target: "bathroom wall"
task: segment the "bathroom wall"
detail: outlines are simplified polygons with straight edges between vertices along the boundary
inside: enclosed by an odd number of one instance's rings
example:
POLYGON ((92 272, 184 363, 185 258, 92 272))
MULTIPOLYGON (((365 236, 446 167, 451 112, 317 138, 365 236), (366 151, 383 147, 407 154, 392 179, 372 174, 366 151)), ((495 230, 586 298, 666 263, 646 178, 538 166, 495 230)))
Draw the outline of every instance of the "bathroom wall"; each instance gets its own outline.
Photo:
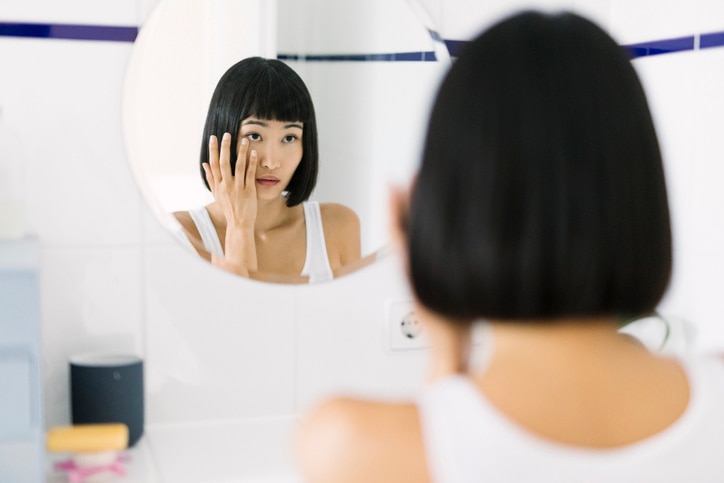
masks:
MULTIPOLYGON (((425 351, 390 352, 383 341, 386 303, 409 296, 396 258, 388 255, 375 265, 331 283, 314 286, 278 286, 248 281, 222 273, 189 254, 163 230, 146 205, 127 164, 121 124, 121 91, 133 42, 2 36, 0 42, 3 74, 0 78, 1 163, 21 166, 17 182, 23 186, 29 233, 38 237, 41 249, 41 314, 46 426, 69 422, 67 357, 73 353, 104 350, 140 353, 146 360, 148 425, 162 425, 215 420, 245 420, 291 416, 331 391, 361 392, 396 398, 413 394, 422 379, 425 351)), ((642 57, 634 61, 649 93, 665 156, 670 185, 676 244, 675 276, 662 311, 684 318, 697 329, 697 351, 724 349, 724 327, 721 323, 724 262, 724 190, 718 189, 724 178, 724 120, 723 116, 724 48, 710 48, 642 57)), ((588 14, 610 29, 621 43, 631 44, 724 31, 724 5, 714 1, 671 2, 607 0, 529 2, 532 6, 573 8, 588 14)), ((86 0, 38 0, 0 4, 0 21, 135 27, 142 24, 156 0, 105 2, 86 0)), ((511 1, 420 0, 443 39, 468 40, 481 26, 509 10, 511 1)), ((368 119, 354 118, 363 130, 368 119)), ((382 142, 395 145, 394 135, 382 142)))

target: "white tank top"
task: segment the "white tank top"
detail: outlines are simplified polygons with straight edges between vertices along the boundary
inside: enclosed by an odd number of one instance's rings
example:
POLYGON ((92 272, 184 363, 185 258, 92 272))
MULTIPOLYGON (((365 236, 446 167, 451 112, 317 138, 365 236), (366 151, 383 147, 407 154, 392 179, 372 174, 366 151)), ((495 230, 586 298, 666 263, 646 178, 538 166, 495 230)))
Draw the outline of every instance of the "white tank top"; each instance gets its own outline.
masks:
POLYGON ((672 425, 663 431, 642 441, 621 448, 598 450, 570 446, 548 441, 529 432, 508 418, 494 407, 468 378, 461 376, 450 376, 426 388, 418 402, 428 465, 434 483, 553 482, 619 483, 624 482, 724 482, 724 360, 717 358, 682 361, 690 386, 690 401, 683 415, 672 425))
MULTIPOLYGON (((318 201, 302 202, 305 217, 306 235, 306 259, 301 274, 309 277, 309 284, 333 279, 333 273, 329 263, 323 229, 321 212, 318 201)), ((208 212, 205 207, 196 208, 188 211, 196 226, 206 250, 210 253, 223 257, 223 248, 208 212)))

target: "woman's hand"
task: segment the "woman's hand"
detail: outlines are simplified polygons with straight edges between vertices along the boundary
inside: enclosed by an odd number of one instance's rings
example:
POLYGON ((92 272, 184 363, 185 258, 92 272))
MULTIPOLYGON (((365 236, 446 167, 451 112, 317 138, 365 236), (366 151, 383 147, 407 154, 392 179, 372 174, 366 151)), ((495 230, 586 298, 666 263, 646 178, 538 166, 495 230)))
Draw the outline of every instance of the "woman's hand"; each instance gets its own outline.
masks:
POLYGON ((242 138, 238 151, 235 176, 231 171, 230 151, 231 137, 230 133, 225 133, 222 138, 220 149, 216 136, 211 136, 209 143, 209 164, 204 163, 203 167, 214 198, 221 206, 228 224, 241 227, 255 224, 257 211, 257 199, 255 178, 257 165, 257 155, 255 150, 249 151, 249 143, 246 138, 242 138))
POLYGON ((256 151, 249 149, 249 143, 246 138, 242 138, 237 154, 235 174, 231 173, 231 135, 224 132, 220 148, 216 136, 211 136, 209 142, 209 163, 203 165, 206 177, 215 200, 221 207, 226 220, 226 233, 224 245, 224 260, 219 260, 212 256, 212 262, 226 269, 248 277, 249 272, 257 270, 257 263, 254 234, 254 228, 257 212, 256 173, 258 158, 256 151))

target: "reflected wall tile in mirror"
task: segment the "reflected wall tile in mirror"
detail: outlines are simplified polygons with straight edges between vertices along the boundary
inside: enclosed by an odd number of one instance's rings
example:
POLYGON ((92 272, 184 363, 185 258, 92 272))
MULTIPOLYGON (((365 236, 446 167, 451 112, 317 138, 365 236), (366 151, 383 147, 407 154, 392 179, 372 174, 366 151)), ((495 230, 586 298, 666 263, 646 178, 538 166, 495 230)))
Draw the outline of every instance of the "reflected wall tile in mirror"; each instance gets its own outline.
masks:
POLYGON ((190 257, 182 245, 165 246, 146 246, 145 253, 145 290, 147 333, 147 412, 149 424, 252 418, 274 414, 291 414, 293 410, 293 383, 295 356, 295 316, 297 304, 294 286, 274 285, 243 279, 220 270, 198 257, 190 257))
POLYGON ((312 198, 324 202, 340 202, 354 209, 361 219, 362 255, 372 253, 387 243, 387 189, 390 184, 408 183, 417 166, 429 107, 438 81, 450 64, 443 59, 436 61, 408 61, 412 54, 429 54, 426 59, 435 58, 435 43, 429 31, 428 18, 422 18, 421 10, 413 7, 415 2, 382 0, 343 2, 331 0, 279 0, 279 56, 293 67, 305 80, 315 101, 320 137, 320 166, 319 181, 312 198))
POLYGON ((297 287, 300 294, 298 313, 298 350, 296 368, 297 411, 301 413, 321 398, 334 394, 343 394, 401 398, 413 396, 422 383, 427 355, 425 350, 393 352, 388 349, 385 336, 386 304, 389 300, 409 300, 409 292, 397 257, 389 253, 367 268, 353 273, 331 283, 297 287))
POLYGON ((44 395, 47 427, 70 424, 70 397, 68 387, 68 357, 77 353, 99 352, 128 353, 143 356, 144 318, 142 300, 142 289, 141 252, 139 248, 53 248, 41 247, 41 304, 44 395))

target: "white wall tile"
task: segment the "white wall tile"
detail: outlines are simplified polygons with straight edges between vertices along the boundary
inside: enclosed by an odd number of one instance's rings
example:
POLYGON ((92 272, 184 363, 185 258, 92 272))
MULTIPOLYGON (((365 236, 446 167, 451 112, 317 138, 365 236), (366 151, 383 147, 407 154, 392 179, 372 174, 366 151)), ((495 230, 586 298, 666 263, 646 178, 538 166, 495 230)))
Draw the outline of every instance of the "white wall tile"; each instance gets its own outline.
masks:
POLYGON ((708 49, 704 51, 675 53, 637 59, 633 62, 642 77, 656 122, 665 163, 670 198, 674 241, 674 270, 672 284, 662 304, 663 309, 690 322, 697 330, 697 346, 706 351, 724 343, 719 325, 721 309, 716 293, 721 287, 721 248, 724 244, 724 222, 719 209, 724 203, 724 194, 720 188, 724 178, 724 165, 721 161, 724 145, 721 135, 724 127, 720 114, 724 108, 721 92, 724 76, 720 66, 724 58, 723 49, 708 49))
POLYGON ((697 254, 690 257, 687 262, 687 269, 691 275, 691 280, 694 287, 689 294, 690 307, 683 319, 690 323, 695 330, 695 339, 694 352, 703 353, 724 353, 724 323, 722 323, 722 314, 724 314, 724 299, 722 295, 722 287, 724 287, 724 256, 720 254, 713 256, 705 254, 697 254))
POLYGON ((716 32, 720 32, 724 31, 724 3, 719 0, 698 0, 690 7, 694 10, 697 17, 697 24, 698 32, 703 33, 716 32))
POLYGON ((689 2, 682 2, 674 0, 658 1, 644 1, 614 0, 612 8, 611 21, 609 28, 613 36, 622 44, 628 44, 695 35, 698 27, 697 1, 689 2))
POLYGON ((139 248, 42 248, 40 276, 41 282, 41 338, 44 378, 46 425, 50 427, 70 423, 70 407, 68 357, 79 353, 98 352, 126 353, 143 356, 143 335, 144 319, 141 291, 142 284, 141 257, 139 248))
POLYGON ((572 8, 574 0, 500 0, 481 2, 477 0, 445 0, 442 4, 442 17, 439 21, 440 32, 445 39, 458 40, 468 40, 473 38, 485 28, 507 16, 521 10, 530 9, 549 11, 572 8))
POLYGON ((697 75, 697 62, 691 52, 636 58, 633 63, 640 77, 648 98, 649 104, 657 131, 666 173, 673 238, 673 274, 671 284, 662 305, 669 312, 685 317, 689 309, 690 292, 695 285, 690 278, 693 274, 687 268, 695 241, 693 234, 693 221, 691 217, 691 198, 696 189, 693 178, 694 152, 694 125, 696 105, 695 86, 697 75))
POLYGON ((145 252, 145 295, 147 330, 147 366, 148 420, 150 424, 158 423, 250 418, 273 414, 291 414, 293 410, 293 384, 295 353, 295 337, 294 318, 296 311, 295 286, 274 285, 245 279, 224 272, 178 246, 147 246, 145 252))
POLYGON ((118 0, 65 0, 61 1, 35 0, 12 1, 8 0, 0 3, 0 17, 1 21, 26 22, 89 24, 110 25, 136 25, 139 15, 140 1, 118 0))
POLYGON ((691 56, 696 62, 696 76, 692 86, 695 104, 694 135, 692 166, 692 185, 696 187, 692 194, 691 202, 692 238, 696 241, 695 250, 708 256, 716 256, 722 253, 724 245, 724 217, 721 209, 724 205, 724 192, 721 187, 724 183, 724 119, 722 115, 724 108, 724 48, 711 48, 702 50, 691 56))
POLYGON ((298 345, 296 383, 298 396, 298 408, 302 411, 323 397, 335 394, 350 394, 396 398, 413 396, 422 383, 427 355, 427 350, 396 352, 389 351, 385 335, 386 303, 390 300, 409 299, 409 292, 396 257, 390 255, 370 266, 331 283, 301 287, 298 313, 298 345))
POLYGON ((131 48, 130 44, 98 42, 0 38, 0 54, 4 67, 0 82, 2 122, 11 129, 18 145, 15 149, 19 158, 13 161, 24 165, 29 230, 40 237, 44 245, 91 245, 99 243, 118 244, 138 243, 140 239, 139 198, 126 160, 121 130, 120 97, 125 64, 131 48))
POLYGON ((242 481, 252 483, 272 482, 285 483, 297 482, 292 462, 291 447, 291 435, 295 421, 291 416, 244 421, 226 421, 204 425, 186 425, 152 426, 147 429, 147 438, 154 451, 154 458, 162 481, 178 483, 219 482, 242 481))

